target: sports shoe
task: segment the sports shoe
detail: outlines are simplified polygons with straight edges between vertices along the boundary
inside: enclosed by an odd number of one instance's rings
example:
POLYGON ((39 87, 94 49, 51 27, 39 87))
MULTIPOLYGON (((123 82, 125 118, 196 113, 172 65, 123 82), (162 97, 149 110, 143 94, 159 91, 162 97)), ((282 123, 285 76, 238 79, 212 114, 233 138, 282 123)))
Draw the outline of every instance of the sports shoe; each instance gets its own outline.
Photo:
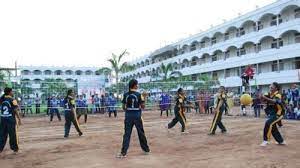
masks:
POLYGON ((222 130, 221 133, 227 133, 227 130, 222 130))
POLYGON ((120 153, 118 154, 117 154, 116 158, 122 159, 127 157, 127 155, 125 154, 120 153))
POLYGON ((284 141, 280 143, 276 142, 278 146, 279 145, 287 145, 285 141, 284 141))
POLYGON ((13 153, 15 155, 17 155, 19 151, 18 150, 14 150, 13 153))
POLYGON ((81 136, 84 134, 81 132, 79 132, 78 135, 81 136))
POLYGON ((181 134, 189 134, 189 132, 187 131, 183 131, 185 132, 181 132, 181 134))
POLYGON ((216 134, 214 133, 208 133, 209 136, 214 136, 216 134))
POLYGON ((148 155, 152 152, 150 151, 146 152, 144 152, 144 155, 148 155))
POLYGON ((270 144, 271 143, 267 141, 263 141, 260 145, 260 146, 264 147, 270 144))

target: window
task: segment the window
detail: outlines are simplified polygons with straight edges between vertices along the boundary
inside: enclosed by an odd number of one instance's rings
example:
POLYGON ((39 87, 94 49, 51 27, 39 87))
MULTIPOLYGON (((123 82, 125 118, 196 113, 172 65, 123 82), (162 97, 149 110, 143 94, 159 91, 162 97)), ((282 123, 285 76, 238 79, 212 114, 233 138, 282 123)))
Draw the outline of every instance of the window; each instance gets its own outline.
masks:
POLYGON ((245 31, 244 28, 240 28, 239 31, 239 36, 241 36, 245 35, 245 31))
POLYGON ((216 44, 216 38, 215 37, 211 39, 211 43, 212 45, 216 44))
POLYGON ((257 27, 258 31, 263 29, 263 25, 262 25, 261 21, 258 21, 257 23, 257 27))
POLYGON ((277 48, 277 41, 278 40, 274 39, 271 45, 272 50, 273 48, 277 48))
POLYGON ((283 41, 280 37, 278 40, 278 46, 281 47, 283 46, 283 41))
POLYGON ((229 39, 229 33, 225 33, 224 38, 225 41, 229 39))
POLYGON ((284 64, 282 60, 279 60, 279 69, 280 71, 284 70, 284 64))
POLYGON ((280 14, 276 17, 278 17, 278 24, 281 24, 283 21, 280 14))
POLYGON ((300 43, 300 33, 295 33, 295 43, 300 43))
POLYGON ((225 59, 229 58, 230 56, 230 51, 226 51, 225 54, 225 59))
POLYGON ((197 81, 197 74, 193 74, 191 75, 192 81, 197 81))
POLYGON ((277 18, 278 17, 274 16, 273 15, 272 20, 270 24, 272 26, 276 26, 277 24, 277 18))
POLYGON ((244 47, 242 48, 240 48, 240 55, 246 55, 246 51, 244 47))
POLYGON ((205 41, 204 41, 200 43, 201 48, 205 48, 205 41))
POLYGON ((272 64, 272 72, 274 72, 278 71, 278 65, 277 61, 273 61, 272 64))
POLYGON ((296 69, 300 69, 300 57, 296 57, 298 58, 295 58, 295 67, 296 69))
POLYGON ((192 45, 190 50, 192 51, 196 50, 196 44, 194 44, 192 45))
POLYGON ((296 8, 298 9, 295 9, 295 18, 300 18, 300 8, 296 8))
POLYGON ((253 31, 254 31, 258 30, 256 28, 256 23, 253 23, 253 31))
POLYGON ((257 53, 261 51, 261 43, 259 43, 255 45, 256 54, 257 53))
POLYGON ((257 72, 259 75, 262 71, 262 65, 260 64, 258 64, 258 68, 257 72))
POLYGON ((214 80, 218 80, 218 73, 216 72, 212 72, 212 79, 214 80))
POLYGON ((230 77, 230 69, 226 69, 225 72, 225 78, 230 77))
POLYGON ((212 62, 217 61, 217 55, 215 54, 216 55, 212 55, 212 62))

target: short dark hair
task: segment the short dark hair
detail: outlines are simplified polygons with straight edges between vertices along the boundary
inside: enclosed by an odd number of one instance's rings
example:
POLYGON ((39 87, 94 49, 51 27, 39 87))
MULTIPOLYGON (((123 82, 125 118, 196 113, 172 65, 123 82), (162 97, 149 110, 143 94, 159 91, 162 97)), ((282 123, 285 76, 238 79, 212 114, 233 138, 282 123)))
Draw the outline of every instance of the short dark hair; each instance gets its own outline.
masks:
POLYGON ((72 92, 73 94, 73 90, 71 89, 70 88, 67 92, 67 96, 69 96, 72 92))
POLYGON ((272 86, 273 84, 278 92, 281 88, 281 87, 277 82, 273 82, 272 84, 272 86))
POLYGON ((4 94, 7 95, 8 95, 12 92, 12 88, 10 88, 6 87, 4 90, 4 94))
POLYGON ((225 86, 221 86, 218 88, 222 89, 221 88, 225 90, 226 90, 225 86))
POLYGON ((183 92, 183 89, 181 88, 180 87, 177 91, 177 93, 183 92))
POLYGON ((138 81, 135 79, 133 79, 129 81, 129 89, 131 89, 135 86, 138 85, 138 81))

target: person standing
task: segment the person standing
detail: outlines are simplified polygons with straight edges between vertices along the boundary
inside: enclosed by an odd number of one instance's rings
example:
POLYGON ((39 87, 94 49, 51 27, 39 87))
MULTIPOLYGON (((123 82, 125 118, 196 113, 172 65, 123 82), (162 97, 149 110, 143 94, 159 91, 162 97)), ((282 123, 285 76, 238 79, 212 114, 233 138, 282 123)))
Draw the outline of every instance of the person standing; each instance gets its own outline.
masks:
POLYGON ((107 98, 107 103, 108 113, 109 117, 111 117, 111 113, 115 113, 114 114, 115 119, 117 116, 117 109, 116 107, 117 101, 116 99, 112 93, 110 93, 108 99, 107 98))
POLYGON ((225 127, 222 122, 222 116, 226 109, 227 107, 228 109, 227 100, 227 96, 225 92, 225 87, 220 85, 219 92, 216 96, 214 105, 215 107, 216 112, 212 123, 211 126, 210 130, 209 135, 215 135, 215 132, 217 128, 217 125, 220 128, 222 133, 226 133, 227 131, 225 127))
POLYGON ((73 123, 79 136, 82 136, 83 134, 81 130, 77 119, 75 105, 76 107, 75 100, 75 95, 73 91, 71 89, 67 91, 67 95, 64 100, 65 118, 65 130, 64 137, 67 138, 69 137, 70 127, 71 129, 71 124, 73 123))
POLYGON ((266 146, 271 143, 270 142, 271 134, 274 137, 278 144, 282 145, 286 144, 277 127, 278 121, 279 123, 282 119, 284 115, 285 110, 283 106, 282 97, 280 93, 280 86, 277 82, 273 82, 270 86, 270 90, 267 96, 260 94, 260 98, 265 101, 267 102, 267 107, 269 115, 269 118, 266 120, 263 133, 263 141, 260 146, 266 146))
POLYGON ((36 110, 36 114, 39 114, 40 113, 41 99, 37 93, 36 95, 35 102, 36 110))
POLYGON ((134 79, 132 79, 129 83, 129 91, 123 95, 122 105, 124 112, 125 110, 125 115, 124 126, 125 124, 121 153, 117 154, 117 158, 125 158, 127 154, 127 151, 129 147, 132 130, 133 126, 135 126, 137 130, 141 148, 146 153, 144 154, 149 154, 150 150, 148 144, 147 139, 145 135, 142 116, 142 111, 145 107, 145 100, 147 95, 143 93, 143 95, 138 92, 137 93, 138 85, 138 81, 134 79))
POLYGON ((13 92, 11 88, 5 88, 4 90, 4 94, 0 99, 1 112, 0 117, 0 152, 1 154, 5 146, 7 139, 8 135, 9 137, 9 142, 11 150, 13 150, 15 154, 18 153, 19 149, 19 141, 17 131, 18 126, 21 125, 21 121, 19 113, 19 109, 17 101, 13 97, 13 92))
POLYGON ((253 100, 253 102, 252 106, 254 110, 255 117, 258 118, 260 117, 260 113, 262 105, 261 107, 261 99, 259 97, 260 92, 261 91, 257 90, 255 96, 253 100))
POLYGON ((26 113, 27 115, 29 110, 31 114, 33 114, 32 107, 32 99, 28 96, 26 103, 26 113))
POLYGON ((61 121, 61 117, 58 109, 60 105, 60 101, 54 96, 51 98, 50 105, 51 109, 50 110, 50 122, 54 121, 53 120, 54 114, 58 115, 57 116, 59 121, 61 121))
POLYGON ((95 113, 100 112, 100 98, 99 98, 97 93, 94 97, 94 101, 93 99, 95 106, 95 113))
POLYGON ((87 103, 86 98, 85 100, 81 94, 78 98, 77 96, 76 105, 77 118, 78 122, 81 116, 82 115, 84 115, 84 122, 87 123, 87 103))
POLYGON ((164 93, 162 93, 161 96, 159 103, 160 111, 161 111, 160 116, 162 117, 163 112, 166 111, 167 118, 169 116, 170 104, 170 96, 168 94, 164 93))

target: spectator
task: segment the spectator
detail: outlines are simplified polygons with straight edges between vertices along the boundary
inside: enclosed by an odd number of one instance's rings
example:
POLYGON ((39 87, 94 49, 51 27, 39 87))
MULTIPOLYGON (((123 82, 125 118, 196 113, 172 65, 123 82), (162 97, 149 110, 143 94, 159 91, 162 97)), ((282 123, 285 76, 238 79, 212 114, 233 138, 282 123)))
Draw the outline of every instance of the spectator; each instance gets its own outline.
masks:
POLYGON ((161 96, 160 100, 159 105, 161 112, 160 116, 162 116, 164 110, 165 112, 166 110, 167 117, 169 116, 169 112, 171 103, 170 96, 168 94, 162 93, 161 96))
POLYGON ((76 108, 77 118, 78 122, 79 120, 82 114, 83 116, 84 114, 84 122, 87 123, 87 111, 86 104, 87 106, 86 102, 87 103, 85 99, 84 99, 82 95, 78 96, 77 95, 76 102, 76 108))
POLYGON ((289 119, 295 119, 296 118, 295 115, 293 105, 289 104, 288 105, 286 111, 286 118, 289 119))
POLYGON ((293 84, 292 86, 291 93, 292 97, 291 98, 292 103, 293 101, 293 106, 294 108, 298 107, 298 101, 299 95, 299 91, 296 84, 293 84))
POLYGON ((32 107, 32 103, 33 105, 32 99, 28 96, 26 103, 26 113, 27 115, 29 110, 31 114, 33 114, 32 107))
POLYGON ((300 105, 298 103, 298 107, 296 111, 295 109, 295 113, 296 117, 294 117, 298 120, 300 120, 300 105))
POLYGON ((35 102, 36 110, 36 114, 39 114, 40 113, 41 99, 37 93, 36 95, 35 102))
POLYGON ((57 115, 59 121, 61 121, 61 117, 58 109, 60 105, 60 100, 58 99, 54 96, 51 98, 50 105, 51 106, 50 113, 50 122, 54 121, 53 120, 54 113, 55 114, 57 115))
POLYGON ((51 104, 51 98, 49 95, 47 98, 47 109, 46 114, 49 115, 50 114, 51 104))
POLYGON ((210 92, 205 92, 204 95, 204 108, 205 114, 209 114, 210 98, 211 97, 209 93, 210 92))
POLYGON ((257 92, 254 97, 252 106, 254 110, 255 117, 258 118, 260 117, 261 105, 261 99, 259 97, 259 92, 257 92))
POLYGON ((94 101, 95 106, 95 110, 96 114, 98 112, 100 112, 100 97, 99 99, 98 94, 96 94, 93 101, 94 101))
POLYGON ((107 99, 107 104, 106 102, 108 109, 109 117, 111 117, 111 113, 115 113, 114 114, 115 119, 117 116, 117 107, 116 109, 117 100, 111 92, 110 95, 107 99))
POLYGON ((100 103, 101 109, 100 107, 100 111, 103 115, 106 111, 106 106, 105 108, 106 105, 104 104, 108 101, 106 100, 107 98, 106 94, 105 96, 103 95, 101 95, 100 103))

